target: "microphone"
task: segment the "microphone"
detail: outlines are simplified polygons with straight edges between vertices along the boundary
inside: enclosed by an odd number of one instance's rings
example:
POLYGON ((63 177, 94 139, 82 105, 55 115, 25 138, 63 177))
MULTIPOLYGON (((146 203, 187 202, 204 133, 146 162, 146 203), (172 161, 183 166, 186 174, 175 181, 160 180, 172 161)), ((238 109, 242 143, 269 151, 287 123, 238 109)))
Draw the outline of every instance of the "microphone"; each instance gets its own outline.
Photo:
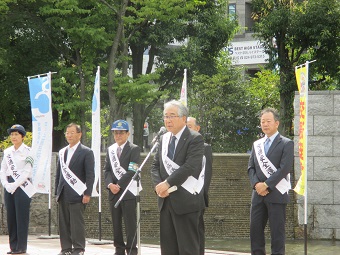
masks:
POLYGON ((168 192, 169 194, 177 190, 177 186, 176 185, 171 187, 168 189, 168 192))
POLYGON ((159 131, 155 137, 153 138, 152 143, 153 144, 157 141, 159 140, 160 136, 166 133, 167 131, 167 130, 164 126, 162 127, 161 127, 159 131))

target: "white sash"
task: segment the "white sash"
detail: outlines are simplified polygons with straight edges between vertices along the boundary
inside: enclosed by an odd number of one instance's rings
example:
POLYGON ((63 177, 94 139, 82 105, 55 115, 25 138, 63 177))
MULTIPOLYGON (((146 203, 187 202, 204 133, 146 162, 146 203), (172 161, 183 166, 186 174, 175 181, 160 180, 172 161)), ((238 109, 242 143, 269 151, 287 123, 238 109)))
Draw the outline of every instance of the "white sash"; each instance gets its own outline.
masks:
MULTIPOLYGON (((20 173, 19 175, 17 168, 13 159, 12 151, 6 155, 6 160, 8 167, 9 168, 11 172, 11 176, 14 180, 14 181, 18 179, 20 177, 20 173)), ((30 199, 36 192, 36 190, 33 184, 27 179, 25 182, 20 185, 20 187, 27 195, 30 199)))
MULTIPOLYGON (((264 152, 264 142, 266 138, 265 137, 263 138, 258 140, 254 142, 254 147, 256 156, 261 170, 268 179, 272 174, 276 172, 277 170, 276 168, 266 156, 264 152)), ((288 173, 287 177, 282 179, 276 186, 277 189, 283 194, 287 192, 291 189, 290 176, 288 173)))
POLYGON ((206 164, 206 159, 205 155, 203 155, 202 162, 202 168, 201 172, 197 181, 196 190, 200 192, 202 189, 204 185, 205 172, 206 164))
MULTIPOLYGON (((172 160, 167 156, 168 152, 168 145, 170 140, 171 134, 171 132, 167 132, 167 133, 163 135, 162 146, 162 159, 165 169, 169 176, 179 168, 180 166, 178 165, 172 160)), ((199 180, 192 176, 189 176, 187 179, 181 186, 185 189, 192 194, 199 194, 204 184, 204 178, 205 166, 204 168, 204 172, 202 168, 202 170, 200 174, 199 180), (203 184, 202 182, 203 179, 203 184)))
POLYGON ((75 191, 81 196, 87 188, 85 184, 73 173, 65 163, 64 159, 65 151, 67 147, 65 147, 59 151, 59 158, 60 162, 61 170, 62 173, 64 178, 71 188, 75 191))
MULTIPOLYGON (((112 168, 112 170, 115 176, 119 181, 126 172, 126 170, 121 166, 116 152, 117 152, 118 145, 119 144, 115 143, 108 148, 109 156, 112 168)), ((135 196, 137 195, 137 181, 134 180, 130 186, 128 190, 135 196)), ((141 182, 139 182, 139 191, 143 190, 142 189, 141 182)))

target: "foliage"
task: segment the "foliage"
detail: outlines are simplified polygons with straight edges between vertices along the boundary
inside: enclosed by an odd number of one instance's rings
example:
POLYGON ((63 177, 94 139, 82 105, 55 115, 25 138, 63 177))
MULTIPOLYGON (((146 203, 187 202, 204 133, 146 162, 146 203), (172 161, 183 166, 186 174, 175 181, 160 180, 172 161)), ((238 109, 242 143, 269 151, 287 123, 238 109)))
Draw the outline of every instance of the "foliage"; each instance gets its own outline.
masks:
POLYGON ((253 17, 257 22, 255 28, 256 36, 263 42, 267 52, 270 56, 270 69, 278 67, 280 78, 279 92, 280 90, 280 107, 282 120, 282 132, 288 134, 292 132, 293 102, 294 94, 297 89, 294 72, 294 67, 302 63, 308 56, 309 60, 317 60, 311 66, 310 75, 311 73, 312 88, 332 88, 329 86, 329 79, 339 81, 339 77, 340 55, 338 54, 340 47, 340 6, 340 2, 336 0, 320 0, 298 1, 285 0, 281 1, 271 0, 252 0, 253 12, 253 17), (324 81, 328 83, 327 85, 323 86, 324 81))
POLYGON ((248 92, 252 95, 253 103, 257 109, 261 110, 267 107, 272 107, 278 109, 280 105, 279 84, 280 80, 279 79, 279 75, 275 72, 271 70, 267 69, 262 69, 254 75, 256 76, 251 79, 251 84, 249 88, 248 87, 248 92))
MULTIPOLYGON (((10 147, 11 145, 12 147, 11 139, 10 141, 10 136, 7 137, 7 138, 0 142, 0 151, 4 151, 5 149, 10 147)), ((23 141, 27 146, 31 147, 32 145, 32 133, 30 132, 26 132, 26 136, 24 137, 24 141, 23 141)))
POLYGON ((2 120, 0 124, 0 136, 6 136, 6 132, 7 126, 17 122, 28 128, 31 126, 31 114, 29 96, 27 82, 27 76, 47 72, 51 70, 50 60, 57 58, 57 57, 46 41, 48 41, 42 30, 42 25, 39 17, 35 16, 37 4, 31 1, 15 1, 7 0, 0 3, 0 24, 0 79, 1 81, 0 92, 2 96, 0 118, 2 120))
POLYGON ((189 103, 190 115, 196 117, 201 126, 201 131, 204 136, 206 141, 212 144, 213 152, 246 152, 251 149, 252 144, 258 134, 258 121, 257 114, 258 110, 253 103, 248 89, 250 85, 249 81, 243 77, 243 70, 232 65, 226 61, 227 57, 222 55, 219 61, 218 71, 215 75, 211 76, 197 74, 193 78, 188 101, 189 103))
POLYGON ((93 83, 96 66, 101 66, 101 102, 106 115, 102 123, 104 131, 114 119, 133 115, 136 144, 142 137, 142 125, 152 109, 165 99, 177 97, 184 68, 188 69, 191 74, 198 74, 202 73, 212 75, 217 73, 215 58, 219 51, 228 43, 235 31, 236 23, 229 21, 226 15, 226 1, 204 1, 192 0, 183 2, 178 0, 109 1, 31 0, 7 0, 0 7, 2 25, 0 29, 0 35, 3 39, 0 44, 0 79, 3 85, 0 92, 4 95, 1 130, 4 135, 8 124, 17 121, 28 127, 31 125, 31 118, 26 76, 52 71, 57 73, 52 75, 52 101, 54 130, 53 137, 54 150, 58 150, 64 144, 63 130, 68 123, 77 122, 85 128, 83 136, 85 144, 90 142, 89 135, 90 106, 93 90, 93 83), (148 68, 157 65, 157 71, 143 68, 143 53, 146 49, 150 50, 148 68), (174 42, 184 42, 185 38, 190 38, 189 43, 180 47, 168 47, 174 42))

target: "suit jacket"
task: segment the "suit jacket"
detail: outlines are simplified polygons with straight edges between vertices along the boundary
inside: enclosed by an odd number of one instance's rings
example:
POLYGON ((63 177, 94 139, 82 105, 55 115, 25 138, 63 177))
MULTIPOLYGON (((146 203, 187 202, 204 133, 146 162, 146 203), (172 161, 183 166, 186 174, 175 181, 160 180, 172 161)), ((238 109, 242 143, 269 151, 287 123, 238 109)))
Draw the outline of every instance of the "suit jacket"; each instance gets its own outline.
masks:
POLYGON ((208 193, 212 177, 212 149, 210 145, 206 143, 204 143, 204 154, 206 158, 206 163, 204 181, 204 196, 205 206, 208 207, 209 205, 209 200, 208 193))
POLYGON ((264 201, 275 203, 289 203, 289 197, 288 193, 282 194, 275 187, 282 179, 287 177, 287 176, 293 168, 294 156, 294 145, 293 141, 285 137, 278 134, 272 143, 267 153, 268 158, 277 169, 277 171, 268 178, 262 172, 259 165, 255 154, 254 145, 253 146, 248 166, 248 173, 251 185, 254 189, 256 183, 265 181, 268 186, 269 193, 267 196, 263 197, 257 194, 255 190, 253 190, 252 199, 252 203, 258 203, 264 201))
MULTIPOLYGON (((94 170, 94 156, 93 151, 89 148, 85 146, 80 143, 74 153, 69 163, 69 168, 82 182, 86 184, 87 189, 84 192, 85 195, 91 196, 92 192, 95 175, 94 170)), ((61 171, 60 160, 58 160, 57 168, 56 173, 55 186, 57 201, 58 201, 61 194, 63 192, 68 202, 75 203, 82 203, 82 194, 81 196, 75 191, 69 185, 65 180, 61 171)))
MULTIPOLYGON (((198 194, 192 194, 186 190, 181 186, 187 179, 191 175, 197 179, 202 169, 202 161, 204 150, 204 146, 203 137, 197 132, 193 131, 186 127, 185 128, 176 147, 173 161, 180 166, 178 169, 169 176, 163 164, 162 157, 162 136, 160 139, 159 149, 155 155, 151 170, 152 178, 154 186, 165 180, 172 186, 177 185, 177 190, 171 193, 167 199, 170 199, 172 207, 177 214, 184 214, 198 211, 204 208, 204 196, 203 198, 204 189, 198 194)), ((159 211, 161 211, 165 199, 158 197, 158 203, 159 211)))
MULTIPOLYGON (((112 167, 111 162, 109 156, 109 151, 107 150, 105 166, 105 172, 104 174, 105 178, 105 182, 106 188, 110 183, 117 184, 121 187, 120 191, 116 194, 113 194, 109 189, 109 200, 117 201, 126 188, 130 182, 135 173, 134 171, 128 170, 129 163, 134 162, 138 164, 140 161, 140 151, 141 151, 140 147, 134 144, 127 141, 119 159, 120 164, 127 172, 118 180, 112 171, 112 167)), ((135 196, 128 190, 124 196, 123 200, 135 199, 135 196)))

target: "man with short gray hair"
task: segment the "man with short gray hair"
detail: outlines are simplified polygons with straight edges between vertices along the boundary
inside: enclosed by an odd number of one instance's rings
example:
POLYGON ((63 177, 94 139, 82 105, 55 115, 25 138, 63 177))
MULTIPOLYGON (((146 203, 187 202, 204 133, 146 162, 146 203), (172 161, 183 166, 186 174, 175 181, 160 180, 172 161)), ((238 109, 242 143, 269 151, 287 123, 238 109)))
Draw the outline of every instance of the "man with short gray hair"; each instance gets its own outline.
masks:
POLYGON ((202 168, 202 161, 204 150, 204 145, 203 138, 198 132, 190 130, 186 125, 188 110, 181 102, 173 100, 165 104, 163 114, 164 124, 169 132, 160 137, 160 143, 158 151, 155 155, 151 170, 153 182, 158 199, 158 205, 160 213, 160 242, 162 255, 198 255, 200 247, 199 244, 199 233, 198 228, 200 211, 204 208, 203 188, 203 184, 199 183, 199 179, 202 168))

